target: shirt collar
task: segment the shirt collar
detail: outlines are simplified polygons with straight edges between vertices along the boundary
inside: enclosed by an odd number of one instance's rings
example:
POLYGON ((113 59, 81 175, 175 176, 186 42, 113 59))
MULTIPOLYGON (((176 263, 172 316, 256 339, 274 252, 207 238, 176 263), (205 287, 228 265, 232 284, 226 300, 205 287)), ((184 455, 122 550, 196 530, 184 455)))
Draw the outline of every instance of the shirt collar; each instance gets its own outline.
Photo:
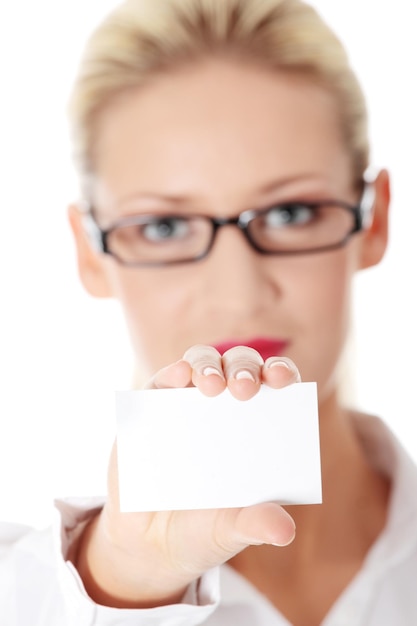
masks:
POLYGON ((361 415, 354 418, 356 430, 369 461, 375 469, 387 476, 391 482, 391 489, 387 521, 384 529, 369 553, 367 561, 371 564, 378 564, 378 568, 384 563, 386 567, 404 559, 417 548, 417 468, 415 464, 389 427, 382 420, 373 416, 361 415))

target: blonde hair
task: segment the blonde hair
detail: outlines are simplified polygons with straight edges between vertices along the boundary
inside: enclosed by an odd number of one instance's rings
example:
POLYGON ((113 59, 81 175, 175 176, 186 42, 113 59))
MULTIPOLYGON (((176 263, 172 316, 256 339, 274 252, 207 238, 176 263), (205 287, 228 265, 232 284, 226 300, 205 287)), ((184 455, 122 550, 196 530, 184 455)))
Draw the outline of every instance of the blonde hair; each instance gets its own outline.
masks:
POLYGON ((119 94, 129 89, 137 88, 154 75, 211 55, 219 55, 243 58, 279 71, 298 72, 319 83, 334 94, 337 102, 345 141, 352 158, 354 177, 359 180, 368 165, 369 154, 366 105, 360 85, 350 66, 346 52, 339 40, 314 9, 300 0, 125 0, 102 22, 89 39, 79 68, 69 105, 75 164, 80 176, 82 186, 94 170, 93 153, 95 124, 101 110, 119 94))

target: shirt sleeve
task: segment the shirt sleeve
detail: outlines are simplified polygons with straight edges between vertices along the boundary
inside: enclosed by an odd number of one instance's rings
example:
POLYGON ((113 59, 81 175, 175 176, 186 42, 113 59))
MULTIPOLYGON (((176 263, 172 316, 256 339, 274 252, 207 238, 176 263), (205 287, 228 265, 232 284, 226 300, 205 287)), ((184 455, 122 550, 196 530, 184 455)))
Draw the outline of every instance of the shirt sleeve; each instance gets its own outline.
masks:
POLYGON ((104 503, 103 497, 94 499, 68 499, 55 501, 57 512, 54 528, 54 537, 59 581, 64 601, 68 626, 196 626, 203 623, 213 613, 219 602, 219 572, 218 568, 209 571, 187 589, 181 603, 148 609, 119 609, 97 605, 87 594, 80 576, 72 563, 66 559, 71 546, 78 538, 91 518, 98 513, 104 503))

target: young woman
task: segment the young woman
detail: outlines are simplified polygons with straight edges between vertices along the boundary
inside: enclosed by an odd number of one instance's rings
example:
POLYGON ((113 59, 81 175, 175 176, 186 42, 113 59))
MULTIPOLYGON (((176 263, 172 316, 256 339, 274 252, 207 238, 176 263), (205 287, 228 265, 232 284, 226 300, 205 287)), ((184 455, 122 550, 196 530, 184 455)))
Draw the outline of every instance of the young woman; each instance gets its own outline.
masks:
MULTIPOLYGON (((386 170, 367 180, 368 152, 366 109, 361 91, 338 40, 310 7, 296 0, 127 0, 93 33, 80 68, 70 107, 76 160, 80 174, 82 201, 69 209, 82 282, 91 295, 118 298, 123 308, 135 351, 149 388, 197 386, 205 396, 219 394, 226 386, 241 401, 254 396, 263 384, 276 388, 302 380, 318 382, 323 489, 323 505, 284 508, 273 502, 240 509, 125 514, 119 511, 116 453, 110 459, 108 497, 105 503, 63 504, 62 555, 54 562, 39 536, 26 537, 12 552, 18 574, 30 582, 16 591, 26 606, 6 615, 37 615, 30 623, 111 624, 304 625, 366 624, 372 626, 417 624, 415 585, 417 570, 417 471, 383 423, 376 417, 360 414, 342 403, 340 365, 349 329, 352 278, 357 271, 379 263, 386 249, 390 182, 386 170), (49 570, 43 577, 35 575, 41 566, 49 570)), ((26 623, 11 616, 10 624, 26 623)))

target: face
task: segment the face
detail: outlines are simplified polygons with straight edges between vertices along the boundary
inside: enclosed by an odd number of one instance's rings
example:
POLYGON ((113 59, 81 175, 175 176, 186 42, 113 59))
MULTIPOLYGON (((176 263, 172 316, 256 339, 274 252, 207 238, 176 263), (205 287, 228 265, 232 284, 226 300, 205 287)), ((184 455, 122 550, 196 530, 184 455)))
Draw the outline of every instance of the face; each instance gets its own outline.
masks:
MULTIPOLYGON (((343 142, 335 103, 330 93, 302 78, 216 60, 154 78, 146 87, 119 98, 101 114, 96 130, 94 200, 98 219, 103 228, 124 216, 153 213, 205 214, 215 217, 232 217, 247 209, 259 209, 290 200, 340 199, 355 205, 359 199, 353 183, 351 162, 343 142)), ((332 388, 335 370, 349 326, 351 277, 358 268, 376 262, 378 255, 364 257, 365 235, 355 235, 345 247, 334 251, 293 257, 261 255, 251 248, 237 227, 222 227, 210 255, 198 262, 166 267, 126 268, 107 255, 80 254, 81 277, 92 294, 116 297, 122 305, 135 351, 148 376, 181 357, 187 348, 196 343, 227 346, 238 343, 275 351, 294 359, 304 380, 317 381, 321 394, 332 388)))

